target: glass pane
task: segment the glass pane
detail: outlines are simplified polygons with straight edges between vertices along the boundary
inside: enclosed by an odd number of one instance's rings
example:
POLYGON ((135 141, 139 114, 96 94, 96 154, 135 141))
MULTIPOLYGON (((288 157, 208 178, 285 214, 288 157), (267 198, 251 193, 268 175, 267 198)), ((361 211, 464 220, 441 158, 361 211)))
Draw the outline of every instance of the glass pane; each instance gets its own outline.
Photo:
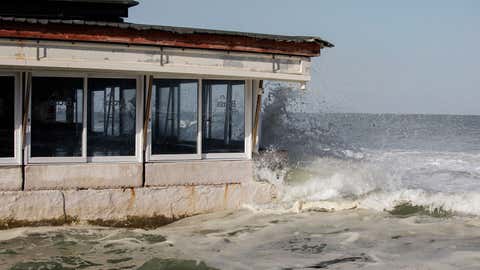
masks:
POLYGON ((14 98, 15 88, 15 81, 14 77, 1 76, 0 79, 0 158, 14 157, 14 106, 15 102, 14 98))
POLYGON ((83 103, 83 78, 43 77, 32 77, 32 84, 31 125, 31 157, 78 157, 82 155, 83 103))
POLYGON ((89 156, 135 156, 136 101, 136 79, 124 79, 96 78, 88 80, 88 118, 89 116, 87 151, 89 156))
POLYGON ((203 111, 203 153, 244 153, 245 115, 245 86, 244 81, 213 81, 207 80, 203 82, 203 111))
POLYGON ((152 99, 152 154, 193 154, 197 153, 197 124, 198 81, 194 80, 165 80, 154 80, 153 86, 152 99))

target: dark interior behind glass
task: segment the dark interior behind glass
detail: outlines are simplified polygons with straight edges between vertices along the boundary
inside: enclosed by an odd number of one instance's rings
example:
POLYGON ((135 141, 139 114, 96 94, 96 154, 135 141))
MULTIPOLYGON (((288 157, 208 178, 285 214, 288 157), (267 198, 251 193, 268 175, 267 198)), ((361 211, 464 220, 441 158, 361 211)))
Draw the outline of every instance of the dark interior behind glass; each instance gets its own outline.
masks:
POLYGON ((197 132, 198 82, 197 80, 182 80, 156 79, 153 86, 152 101, 152 154, 193 154, 197 153, 197 132))
POLYGON ((83 104, 83 78, 47 77, 32 77, 31 126, 31 157, 78 157, 82 155, 83 104))
POLYGON ((87 150, 88 156, 135 156, 136 105, 136 79, 130 79, 98 78, 88 79, 88 135, 87 150))
POLYGON ((203 134, 202 153, 243 153, 245 150, 245 85, 244 81, 231 81, 209 80, 203 80, 203 87, 202 110, 203 128, 202 132, 203 134))
POLYGON ((14 157, 14 116, 15 102, 14 98, 15 94, 15 80, 13 76, 0 76, 0 158, 14 157))

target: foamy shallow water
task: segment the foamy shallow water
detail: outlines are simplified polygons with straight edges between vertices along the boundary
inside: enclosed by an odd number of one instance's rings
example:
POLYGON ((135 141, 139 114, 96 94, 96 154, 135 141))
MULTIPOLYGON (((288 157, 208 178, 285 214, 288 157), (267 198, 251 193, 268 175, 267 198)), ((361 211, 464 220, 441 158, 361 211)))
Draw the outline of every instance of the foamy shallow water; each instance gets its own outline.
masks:
POLYGON ((480 265, 480 219, 463 217, 439 218, 424 216, 413 216, 406 218, 393 217, 387 213, 362 210, 351 210, 321 213, 317 212, 308 212, 293 214, 255 214, 248 210, 225 212, 188 218, 158 229, 149 231, 141 230, 88 227, 22 228, 0 232, 0 269, 389 269, 478 269, 480 265))

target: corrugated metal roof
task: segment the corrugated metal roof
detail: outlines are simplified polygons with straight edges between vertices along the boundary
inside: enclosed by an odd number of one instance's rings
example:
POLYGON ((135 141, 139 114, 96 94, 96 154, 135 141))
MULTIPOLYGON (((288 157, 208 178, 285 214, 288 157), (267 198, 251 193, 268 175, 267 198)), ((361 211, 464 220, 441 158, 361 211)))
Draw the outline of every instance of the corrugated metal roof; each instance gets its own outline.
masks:
POLYGON ((103 22, 95 21, 73 20, 49 19, 22 18, 10 17, 0 17, 0 21, 39 24, 45 25, 50 24, 79 25, 96 26, 111 27, 123 29, 146 30, 155 30, 174 33, 175 34, 199 34, 222 35, 245 37, 277 41, 309 43, 316 43, 320 44, 324 47, 334 47, 333 44, 319 37, 313 36, 300 36, 278 35, 243 32, 195 28, 152 25, 128 23, 122 22, 103 22))

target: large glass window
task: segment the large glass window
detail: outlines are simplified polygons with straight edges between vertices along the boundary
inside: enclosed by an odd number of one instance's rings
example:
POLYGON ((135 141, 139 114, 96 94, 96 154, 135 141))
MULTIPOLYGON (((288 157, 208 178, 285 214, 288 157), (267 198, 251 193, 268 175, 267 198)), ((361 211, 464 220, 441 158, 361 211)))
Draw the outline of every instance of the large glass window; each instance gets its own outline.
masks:
POLYGON ((12 76, 0 76, 0 158, 5 158, 14 157, 14 132, 15 126, 14 128, 15 92, 15 78, 12 76))
POLYGON ((152 154, 193 154, 197 153, 197 129, 198 125, 197 121, 198 117, 197 111, 198 97, 198 80, 181 80, 157 79, 153 81, 152 104, 152 154))
POLYGON ((245 81, 233 81, 203 80, 202 114, 203 118, 203 142, 202 153, 243 153, 245 150, 245 143, 244 139, 245 131, 245 81))
POLYGON ((130 79, 98 78, 92 78, 88 80, 88 124, 88 137, 87 148, 88 156, 135 156, 136 105, 136 79, 130 79))
POLYGON ((78 157, 82 155, 83 107, 83 78, 45 77, 32 77, 31 115, 31 157, 78 157))

